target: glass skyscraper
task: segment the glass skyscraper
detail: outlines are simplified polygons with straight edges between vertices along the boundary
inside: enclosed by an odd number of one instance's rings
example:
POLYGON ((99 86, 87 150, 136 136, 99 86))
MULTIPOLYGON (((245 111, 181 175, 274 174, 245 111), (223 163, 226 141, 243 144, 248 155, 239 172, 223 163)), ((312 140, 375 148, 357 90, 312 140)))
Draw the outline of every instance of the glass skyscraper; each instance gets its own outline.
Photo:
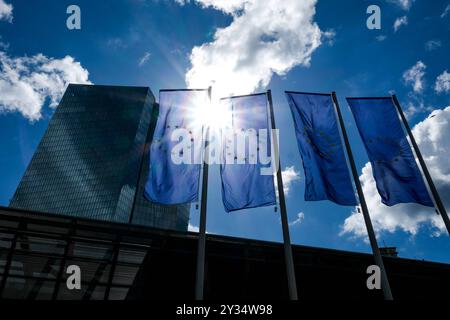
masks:
POLYGON ((67 89, 47 128, 45 133, 10 203, 10 207, 35 211, 116 222, 137 224, 166 229, 187 230, 190 205, 172 206, 162 206, 151 203, 142 196, 148 169, 148 152, 157 118, 158 106, 150 89, 146 87, 126 87, 70 84, 67 89))

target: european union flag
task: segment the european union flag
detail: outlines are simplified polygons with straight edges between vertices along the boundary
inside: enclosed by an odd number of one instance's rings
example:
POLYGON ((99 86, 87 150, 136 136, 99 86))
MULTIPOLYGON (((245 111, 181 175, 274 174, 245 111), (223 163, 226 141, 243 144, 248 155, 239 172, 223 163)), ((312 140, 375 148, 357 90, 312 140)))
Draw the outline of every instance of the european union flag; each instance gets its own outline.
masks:
POLYGON ((222 99, 223 104, 232 112, 232 123, 231 134, 223 134, 222 160, 220 170, 222 185, 222 199, 226 212, 271 205, 275 204, 276 200, 273 177, 273 172, 268 164, 264 164, 260 156, 263 151, 270 156, 270 148, 269 127, 267 107, 267 97, 265 93, 260 94, 222 99), (245 148, 239 148, 237 139, 245 139, 245 148), (254 137, 255 145, 249 142, 254 137))
POLYGON ((286 96, 291 109, 294 121, 298 146, 302 157, 306 181, 305 200, 310 201, 329 200, 341 205, 355 206, 357 203, 344 153, 337 122, 336 115, 331 94, 308 94, 302 93, 286 92, 286 96))
POLYGON ((373 175, 375 179, 377 188, 384 204, 391 206, 401 203, 418 203, 427 206, 434 206, 432 201, 429 195, 409 144, 405 133, 402 128, 395 106, 391 98, 346 98, 354 115, 357 126, 363 141, 372 165, 373 175))
POLYGON ((181 90, 179 91, 160 91, 159 114, 150 150, 150 166, 144 194, 152 202, 168 205, 196 202, 198 200, 199 178, 201 166, 201 149, 203 129, 202 125, 195 117, 199 115, 198 110, 209 105, 208 90, 181 90))

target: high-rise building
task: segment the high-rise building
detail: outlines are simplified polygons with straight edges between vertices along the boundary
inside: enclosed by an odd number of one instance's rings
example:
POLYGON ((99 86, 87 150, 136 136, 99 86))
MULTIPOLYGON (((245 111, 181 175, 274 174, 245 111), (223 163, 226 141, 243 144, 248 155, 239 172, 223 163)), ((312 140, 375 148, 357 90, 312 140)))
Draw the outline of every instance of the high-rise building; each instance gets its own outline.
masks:
POLYGON ((45 133, 10 203, 10 207, 36 211, 116 222, 139 224, 158 228, 187 230, 190 205, 162 206, 151 203, 143 197, 143 193, 149 161, 148 151, 156 121, 158 110, 158 106, 150 89, 146 87, 126 87, 70 84, 67 89, 47 128, 45 133))

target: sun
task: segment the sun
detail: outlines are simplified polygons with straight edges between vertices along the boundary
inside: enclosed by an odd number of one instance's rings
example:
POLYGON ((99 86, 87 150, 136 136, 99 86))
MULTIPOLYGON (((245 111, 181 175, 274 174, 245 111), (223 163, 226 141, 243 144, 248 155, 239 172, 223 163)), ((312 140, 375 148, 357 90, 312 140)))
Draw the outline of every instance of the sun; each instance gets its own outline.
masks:
POLYGON ((212 101, 211 103, 205 104, 199 104, 194 111, 193 117, 196 125, 204 127, 214 131, 219 131, 226 128, 231 127, 232 119, 232 114, 228 104, 221 101, 212 101))

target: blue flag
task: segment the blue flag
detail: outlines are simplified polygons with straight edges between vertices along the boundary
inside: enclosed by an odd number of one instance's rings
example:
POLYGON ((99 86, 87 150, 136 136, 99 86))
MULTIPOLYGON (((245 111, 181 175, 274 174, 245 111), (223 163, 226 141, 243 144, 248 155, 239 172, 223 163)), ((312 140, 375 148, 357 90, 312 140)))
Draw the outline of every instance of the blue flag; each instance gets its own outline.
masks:
POLYGON ((319 94, 309 94, 286 92, 286 96, 292 112, 296 133, 297 142, 302 158, 306 181, 305 200, 310 201, 329 200, 341 205, 353 206, 357 204, 341 140, 335 111, 331 95, 319 94))
POLYGON ((222 131, 222 159, 220 170, 222 185, 222 197, 225 210, 229 212, 249 208, 274 205, 276 200, 273 177, 273 170, 270 166, 270 135, 267 108, 267 94, 252 95, 222 99, 223 106, 232 112, 232 128, 222 131))
POLYGON ((209 106, 208 90, 181 90, 179 91, 160 91, 159 114, 150 150, 150 166, 144 194, 150 201, 161 204, 170 205, 195 202, 198 200, 199 178, 201 166, 201 153, 203 128, 196 118, 201 110, 209 106))
POLYGON ((369 99, 359 98, 346 98, 354 115, 356 123, 369 157, 372 167, 373 173, 378 191, 384 204, 391 206, 401 203, 418 203, 427 206, 434 206, 432 201, 428 193, 423 179, 416 163, 415 158, 408 142, 406 135, 401 126, 397 112, 393 103, 392 98, 382 98, 369 99))

